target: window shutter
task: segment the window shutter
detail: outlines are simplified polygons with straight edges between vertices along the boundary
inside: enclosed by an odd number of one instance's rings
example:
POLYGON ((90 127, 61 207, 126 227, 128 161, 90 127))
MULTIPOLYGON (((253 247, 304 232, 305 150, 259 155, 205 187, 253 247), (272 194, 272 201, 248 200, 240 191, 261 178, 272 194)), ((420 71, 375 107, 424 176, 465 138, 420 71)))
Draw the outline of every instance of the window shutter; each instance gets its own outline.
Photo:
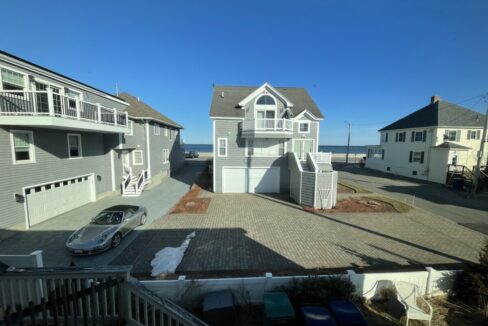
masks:
POLYGON ((423 132, 423 138, 422 136, 423 142, 426 142, 426 135, 427 131, 425 129, 423 132))
POLYGON ((409 160, 409 162, 412 162, 413 152, 414 151, 410 151, 409 160))
POLYGON ((478 130, 476 132, 476 139, 479 140, 480 138, 481 132, 482 131, 478 130))
POLYGON ((424 162, 424 151, 421 152, 421 156, 420 163, 423 164, 424 162))
POLYGON ((382 148, 382 158, 380 159, 384 160, 385 152, 384 148, 383 150, 382 148))
POLYGON ((414 142, 415 138, 415 131, 412 131, 411 134, 411 142, 414 142))
POLYGON ((468 130, 467 133, 467 138, 465 139, 469 140, 470 139, 471 131, 472 130, 468 130))
POLYGON ((406 142, 406 132, 403 132, 403 142, 406 142))
POLYGON ((457 142, 460 141, 461 134, 461 130, 457 130, 456 135, 456 140, 457 142))

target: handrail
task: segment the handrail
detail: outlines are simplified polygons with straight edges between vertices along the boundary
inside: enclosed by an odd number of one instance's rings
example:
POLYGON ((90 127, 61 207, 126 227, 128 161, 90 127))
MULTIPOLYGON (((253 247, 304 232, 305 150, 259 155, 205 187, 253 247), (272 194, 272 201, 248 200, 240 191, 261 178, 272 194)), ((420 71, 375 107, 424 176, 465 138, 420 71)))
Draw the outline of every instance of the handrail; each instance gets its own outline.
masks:
POLYGON ((308 165, 309 161, 311 162, 313 167, 313 171, 318 173, 319 172, 320 172, 319 168, 313 155, 311 152, 307 152, 307 163, 308 165))
POLYGON ((132 171, 128 171, 130 172, 126 175, 125 179, 122 184, 123 185, 122 189, 124 195, 125 194, 127 189, 130 184, 132 177, 132 171))
POLYGON ((313 159, 318 163, 324 163, 331 164, 332 153, 330 152, 312 152, 310 153, 313 159))
POLYGON ((142 171, 139 176, 136 184, 137 192, 138 193, 142 192, 142 188, 144 184, 145 178, 145 176, 144 171, 142 171))
POLYGON ((47 91, 0 91, 0 115, 12 115, 53 116, 88 121, 103 124, 128 126, 128 117, 127 113, 111 108, 104 107, 98 103, 92 103, 57 93, 50 89, 47 91))
POLYGON ((256 118, 254 119, 248 119, 244 120, 243 125, 243 130, 275 131, 293 131, 293 124, 292 120, 288 119, 266 118, 256 118))

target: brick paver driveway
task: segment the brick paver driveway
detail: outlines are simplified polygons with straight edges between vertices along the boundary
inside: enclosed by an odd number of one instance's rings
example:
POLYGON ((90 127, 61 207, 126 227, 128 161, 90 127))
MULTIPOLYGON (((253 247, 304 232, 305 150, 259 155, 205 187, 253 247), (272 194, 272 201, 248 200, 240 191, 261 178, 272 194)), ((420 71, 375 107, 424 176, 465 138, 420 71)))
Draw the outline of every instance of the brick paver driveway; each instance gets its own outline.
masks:
POLYGON ((139 274, 149 273, 151 260, 156 252, 165 246, 179 246, 187 234, 196 230, 196 236, 192 241, 177 271, 180 274, 209 276, 213 274, 246 275, 265 272, 297 272, 316 269, 343 268, 358 266, 395 267, 401 265, 422 265, 453 264, 477 260, 477 253, 485 238, 482 234, 472 231, 444 218, 416 210, 403 214, 384 213, 376 214, 340 214, 324 216, 306 212, 294 205, 268 197, 250 194, 219 194, 203 193, 212 198, 207 214, 180 214, 170 215, 153 223, 144 233, 126 249, 123 255, 115 260, 113 264, 134 264, 133 272, 139 274))
POLYGON ((206 165, 204 161, 192 161, 186 163, 184 167, 177 172, 174 177, 165 179, 162 183, 151 189, 144 191, 140 197, 131 197, 111 196, 60 215, 35 226, 27 231, 15 231, 1 230, 5 232, 14 232, 8 238, 0 242, 0 254, 27 254, 36 250, 43 250, 44 265, 48 267, 67 267, 72 261, 78 266, 88 266, 107 265, 129 245, 139 234, 143 233, 150 223, 164 216, 181 198, 185 194, 206 165), (119 247, 97 255, 86 257, 71 257, 65 249, 65 241, 73 231, 88 223, 95 214, 104 209, 117 204, 125 204, 142 205, 148 209, 148 224, 139 227, 127 235, 122 241, 119 247))

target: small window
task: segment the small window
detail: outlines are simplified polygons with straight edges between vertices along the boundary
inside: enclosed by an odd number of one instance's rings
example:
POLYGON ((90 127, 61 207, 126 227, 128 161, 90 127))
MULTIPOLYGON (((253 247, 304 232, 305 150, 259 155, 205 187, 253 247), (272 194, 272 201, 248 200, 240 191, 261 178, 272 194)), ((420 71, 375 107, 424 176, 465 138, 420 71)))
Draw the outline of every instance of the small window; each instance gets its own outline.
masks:
POLYGON ((310 123, 308 122, 300 122, 299 125, 299 132, 302 133, 309 133, 310 125, 310 123))
POLYGON ((68 185, 68 181, 63 181, 63 185, 65 186, 68 185))
POLYGON ((405 142, 406 134, 406 132, 400 132, 402 133, 398 133, 398 142, 405 142))
POLYGON ((69 157, 70 159, 77 158, 81 158, 82 156, 82 152, 81 135, 77 134, 68 134, 68 147, 69 157))
POLYGON ((155 123, 153 126, 154 135, 160 135, 160 129, 159 124, 155 123))
POLYGON ((218 141, 218 156, 221 157, 227 157, 227 138, 219 138, 218 141))
POLYGON ((143 165, 143 151, 141 150, 134 150, 133 153, 133 165, 143 165))
POLYGON ((20 73, 19 73, 5 68, 1 68, 1 76, 2 86, 3 90, 6 90, 21 91, 25 89, 25 82, 24 75, 20 73))
POLYGON ((128 131, 124 134, 127 136, 133 136, 133 122, 132 120, 128 120, 128 125, 129 131, 128 131))
POLYGON ((274 105, 276 104, 274 99, 270 96, 268 95, 264 95, 257 99, 257 101, 256 104, 261 105, 274 105))
POLYGON ((392 169, 389 167, 387 167, 386 170, 389 171, 392 169))
POLYGON ((417 171, 413 170, 412 172, 413 173, 411 174, 416 176, 417 175, 417 171))
POLYGON ((385 133, 384 138, 384 142, 387 143, 388 141, 388 133, 385 133))
POLYGON ((13 160, 13 164, 31 163, 35 162, 33 140, 33 133, 30 131, 11 131, 11 141, 13 160))
POLYGON ((167 138, 168 134, 168 128, 166 127, 164 127, 164 136, 166 136, 167 138))
POLYGON ((169 132, 169 140, 172 140, 173 138, 173 129, 170 129, 169 132))
POLYGON ((414 137, 414 141, 416 142, 420 142, 424 140, 424 136, 423 138, 424 133, 422 132, 415 132, 414 137))
POLYGON ((467 139, 469 140, 476 139, 480 139, 481 132, 479 131, 481 130, 468 130, 467 135, 467 139))
POLYGON ((457 131, 455 130, 448 130, 446 134, 448 142, 449 141, 456 141, 457 139, 457 131))
POLYGON ((164 163, 168 163, 169 161, 169 150, 167 149, 163 149, 162 152, 162 162, 164 163))
POLYGON ((413 152, 412 161, 415 162, 420 162, 421 160, 421 152, 413 152))

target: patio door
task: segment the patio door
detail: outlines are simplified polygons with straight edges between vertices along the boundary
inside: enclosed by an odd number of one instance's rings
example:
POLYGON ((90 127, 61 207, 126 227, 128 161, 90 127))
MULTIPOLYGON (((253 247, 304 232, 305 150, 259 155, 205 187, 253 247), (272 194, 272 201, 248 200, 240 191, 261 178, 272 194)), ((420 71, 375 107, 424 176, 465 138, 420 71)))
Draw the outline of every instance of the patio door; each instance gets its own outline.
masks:
POLYGON ((257 125, 258 129, 267 129, 271 128, 274 123, 275 115, 275 111, 273 110, 257 110, 256 114, 258 121, 257 125))
POLYGON ((127 151, 123 151, 121 154, 123 171, 123 175, 124 177, 133 171, 132 170, 130 163, 130 153, 127 151))
POLYGON ((61 105, 60 88, 50 85, 41 82, 35 81, 35 87, 36 91, 42 91, 47 93, 36 93, 36 100, 37 104, 38 112, 47 113, 49 112, 49 107, 48 96, 47 92, 49 88, 53 94, 53 100, 54 112, 57 116, 61 114, 61 105))
POLYGON ((300 160, 306 160, 306 156, 308 152, 313 152, 314 150, 314 140, 294 140, 293 143, 293 150, 297 155, 300 160))

